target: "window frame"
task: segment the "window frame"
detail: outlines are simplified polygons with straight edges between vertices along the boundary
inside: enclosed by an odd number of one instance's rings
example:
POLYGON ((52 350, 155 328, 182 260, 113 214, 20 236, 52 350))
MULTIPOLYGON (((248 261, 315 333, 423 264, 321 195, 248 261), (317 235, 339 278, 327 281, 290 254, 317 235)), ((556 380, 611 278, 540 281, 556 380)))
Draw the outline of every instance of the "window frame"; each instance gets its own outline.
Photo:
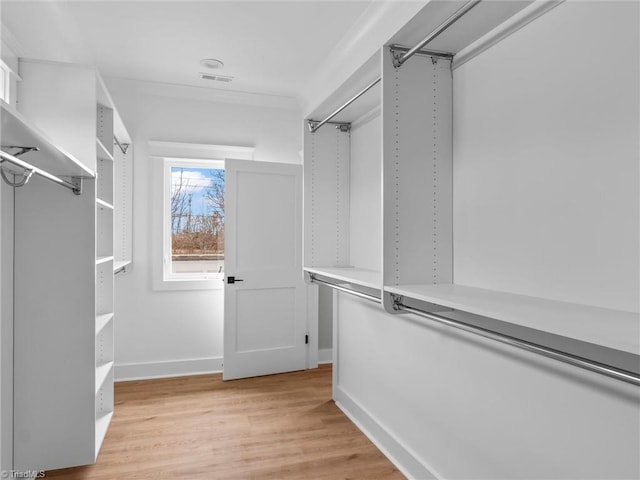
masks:
POLYGON ((173 273, 171 268, 172 244, 171 213, 172 179, 172 167, 210 169, 225 169, 225 159, 192 159, 169 157, 163 157, 163 200, 162 231, 162 279, 164 283, 184 284, 191 288, 195 286, 193 282, 197 282, 198 288, 205 288, 214 289, 223 287, 224 271, 220 273, 173 273))

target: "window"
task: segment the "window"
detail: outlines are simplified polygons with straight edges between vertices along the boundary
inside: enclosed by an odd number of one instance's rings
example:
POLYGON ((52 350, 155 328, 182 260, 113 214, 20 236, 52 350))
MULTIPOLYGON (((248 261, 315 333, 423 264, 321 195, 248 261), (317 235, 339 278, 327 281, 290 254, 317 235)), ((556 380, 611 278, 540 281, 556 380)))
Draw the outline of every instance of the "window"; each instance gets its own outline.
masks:
POLYGON ((205 280, 222 279, 224 268, 224 191, 225 183, 224 160, 187 160, 166 158, 164 168, 165 195, 164 234, 164 281, 205 280))
POLYGON ((148 243, 152 274, 152 288, 156 291, 199 290, 222 289, 224 265, 224 177, 225 159, 253 160, 255 147, 223 145, 186 143, 152 140, 147 143, 151 163, 150 173, 153 180, 152 195, 153 201, 148 212, 152 234, 148 243), (172 216, 172 197, 174 204, 172 216))

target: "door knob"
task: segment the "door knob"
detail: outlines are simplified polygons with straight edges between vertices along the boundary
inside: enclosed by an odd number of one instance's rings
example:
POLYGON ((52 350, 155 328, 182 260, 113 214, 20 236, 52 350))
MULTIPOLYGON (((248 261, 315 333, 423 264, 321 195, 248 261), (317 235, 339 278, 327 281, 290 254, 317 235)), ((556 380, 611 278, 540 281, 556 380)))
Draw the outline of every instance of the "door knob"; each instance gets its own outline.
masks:
POLYGON ((241 282, 243 281, 242 279, 238 279, 234 276, 228 276, 227 279, 227 283, 229 284, 233 284, 237 282, 241 282))

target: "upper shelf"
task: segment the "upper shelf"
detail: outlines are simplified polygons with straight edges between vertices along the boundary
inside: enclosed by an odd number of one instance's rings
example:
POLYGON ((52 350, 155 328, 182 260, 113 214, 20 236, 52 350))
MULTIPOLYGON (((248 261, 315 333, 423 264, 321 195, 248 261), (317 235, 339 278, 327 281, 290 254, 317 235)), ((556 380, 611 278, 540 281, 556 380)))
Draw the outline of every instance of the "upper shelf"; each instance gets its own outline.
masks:
POLYGON ((518 325, 634 354, 640 356, 640 314, 514 294, 452 284, 438 284, 436 285, 417 285, 385 286, 385 291, 413 299, 518 325))
MULTIPOLYGON (((533 0, 482 1, 428 44, 425 49, 438 52, 444 52, 456 55, 465 51, 485 36, 490 36, 503 25, 517 19, 521 21, 522 17, 535 16, 538 12, 558 2, 537 2, 533 0)), ((443 22, 466 4, 467 0, 427 1, 425 6, 395 34, 384 43, 383 55, 390 55, 386 45, 400 45, 410 48, 419 43, 443 22)), ((314 108, 307 118, 321 120, 332 111, 352 97, 366 85, 381 76, 381 52, 376 52, 358 69, 340 85, 333 93, 314 108)), ((377 85, 333 118, 334 122, 353 123, 380 105, 381 88, 377 85)))
POLYGON ((39 151, 25 154, 21 159, 47 172, 60 177, 95 177, 95 173, 84 165, 77 159, 52 141, 47 135, 32 124, 11 106, 0 100, 1 107, 0 118, 1 118, 0 141, 3 150, 10 154, 15 151, 10 146, 29 147, 38 147, 39 151))
MULTIPOLYGON (((534 0, 505 0, 501 1, 482 1, 428 44, 426 49, 457 54, 474 42, 506 21, 534 4, 534 0)), ((466 4, 466 0, 431 1, 390 40, 388 44, 400 44, 408 47, 412 47, 423 39, 440 24, 466 4)))

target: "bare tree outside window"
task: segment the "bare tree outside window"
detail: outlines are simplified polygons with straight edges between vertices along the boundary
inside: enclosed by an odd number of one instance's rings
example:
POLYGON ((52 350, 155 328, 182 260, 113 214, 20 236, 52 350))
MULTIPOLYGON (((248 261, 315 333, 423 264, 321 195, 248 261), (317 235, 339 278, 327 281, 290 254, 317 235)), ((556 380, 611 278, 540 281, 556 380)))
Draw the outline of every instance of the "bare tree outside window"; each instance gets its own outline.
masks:
POLYGON ((225 173, 223 169, 180 167, 171 167, 171 249, 172 273, 223 273, 224 257, 224 205, 225 173))

